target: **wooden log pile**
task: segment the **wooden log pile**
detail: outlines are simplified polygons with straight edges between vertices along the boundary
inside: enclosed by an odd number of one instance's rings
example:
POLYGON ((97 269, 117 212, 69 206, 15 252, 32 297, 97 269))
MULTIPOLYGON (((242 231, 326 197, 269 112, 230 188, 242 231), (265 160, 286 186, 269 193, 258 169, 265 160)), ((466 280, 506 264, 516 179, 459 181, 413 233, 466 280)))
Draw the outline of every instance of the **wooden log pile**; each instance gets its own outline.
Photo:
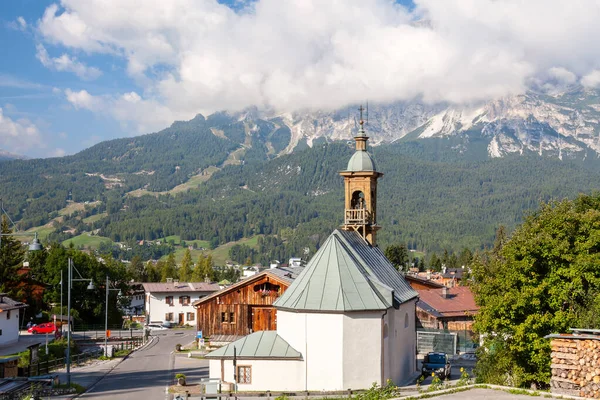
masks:
POLYGON ((588 339, 575 339, 571 337, 569 338, 554 338, 551 342, 551 367, 552 371, 551 384, 551 390, 553 393, 600 399, 600 340, 588 339))

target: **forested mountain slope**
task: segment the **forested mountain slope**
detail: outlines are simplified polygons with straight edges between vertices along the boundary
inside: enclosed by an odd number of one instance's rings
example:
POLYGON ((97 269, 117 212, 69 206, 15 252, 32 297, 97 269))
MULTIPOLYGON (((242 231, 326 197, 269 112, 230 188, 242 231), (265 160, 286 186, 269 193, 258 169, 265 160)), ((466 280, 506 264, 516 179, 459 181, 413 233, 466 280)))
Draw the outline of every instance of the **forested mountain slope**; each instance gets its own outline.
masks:
MULTIPOLYGON (((291 140, 290 130, 279 122, 234 117, 223 112, 206 118, 199 116, 189 122, 178 122, 158 133, 104 142, 72 156, 52 159, 7 161, 0 164, 0 194, 9 213, 24 230, 46 224, 53 232, 50 237, 60 241, 88 230, 117 241, 152 239, 179 234, 183 240, 204 239, 216 245, 259 234, 278 237, 279 256, 296 254, 306 247, 316 249, 329 233, 342 222, 342 180, 337 173, 344 168, 353 151, 350 142, 329 142, 322 138, 313 140, 311 146, 297 146, 292 154, 282 154, 291 140), (208 171, 201 183, 176 193, 168 191, 208 171)), ((414 249, 424 250, 479 248, 492 242, 498 225, 515 226, 528 210, 536 209, 540 201, 570 197, 599 188, 600 163, 595 155, 570 159, 543 156, 527 149, 498 158, 487 157, 489 138, 477 132, 423 139, 415 132, 392 144, 385 144, 370 148, 379 167, 386 175, 380 180, 379 201, 380 243, 404 242, 414 249), (467 135, 469 146, 464 146, 467 135)))

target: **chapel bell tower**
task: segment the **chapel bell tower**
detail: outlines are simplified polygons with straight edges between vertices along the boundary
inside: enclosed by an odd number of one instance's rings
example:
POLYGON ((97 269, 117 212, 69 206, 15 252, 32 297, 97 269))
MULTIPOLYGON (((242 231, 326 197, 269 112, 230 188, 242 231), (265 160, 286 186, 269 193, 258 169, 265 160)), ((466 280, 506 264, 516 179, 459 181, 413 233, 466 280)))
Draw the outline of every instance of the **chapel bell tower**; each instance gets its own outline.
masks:
POLYGON ((377 179, 383 175, 383 173, 377 172, 375 164, 367 150, 367 137, 364 130, 364 121, 362 117, 364 107, 359 107, 360 115, 360 126, 358 134, 354 138, 356 145, 356 151, 349 161, 346 171, 339 172, 344 177, 345 191, 345 210, 344 223, 341 228, 348 231, 353 230, 359 233, 367 241, 373 246, 376 246, 376 233, 381 227, 377 225, 377 179))

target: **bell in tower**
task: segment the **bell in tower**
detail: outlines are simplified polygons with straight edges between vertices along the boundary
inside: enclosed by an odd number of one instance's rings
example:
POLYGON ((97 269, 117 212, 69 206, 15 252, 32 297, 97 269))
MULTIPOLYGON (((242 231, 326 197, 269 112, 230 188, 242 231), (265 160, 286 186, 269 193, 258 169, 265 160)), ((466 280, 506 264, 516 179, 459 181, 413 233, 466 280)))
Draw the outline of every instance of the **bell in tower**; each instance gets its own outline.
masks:
POLYGON ((372 246, 376 246, 376 232, 381 228, 377 224, 377 179, 384 174, 377 172, 375 164, 371 156, 367 151, 367 137, 364 130, 364 121, 362 117, 363 107, 359 108, 360 113, 359 132, 354 138, 356 145, 356 151, 349 161, 346 171, 339 172, 344 177, 345 191, 345 204, 344 223, 341 228, 344 230, 354 230, 361 234, 365 240, 369 242, 372 246))

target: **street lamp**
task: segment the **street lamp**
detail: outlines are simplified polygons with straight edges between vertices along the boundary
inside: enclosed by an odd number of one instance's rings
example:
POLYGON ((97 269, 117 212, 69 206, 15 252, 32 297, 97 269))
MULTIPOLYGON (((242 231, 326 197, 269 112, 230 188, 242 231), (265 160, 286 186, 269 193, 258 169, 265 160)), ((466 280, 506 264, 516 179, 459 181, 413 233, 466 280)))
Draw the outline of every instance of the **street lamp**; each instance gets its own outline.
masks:
POLYGON ((118 295, 122 295, 120 289, 113 289, 109 288, 110 281, 108 275, 106 277, 106 293, 105 314, 105 329, 104 350, 104 355, 108 357, 108 349, 107 345, 108 333, 108 309, 109 291, 113 290, 114 291, 119 291, 118 295))
MULTIPOLYGON (((2 243, 2 236, 34 236, 34 240, 29 246, 29 251, 37 251, 43 249, 37 236, 37 232, 25 232, 3 233, 0 232, 0 248, 2 243)), ((3 207, 3 203, 0 198, 0 208, 1 214, 4 214, 13 225, 14 228, 16 225, 3 207)))
POLYGON ((87 288, 87 290, 94 290, 95 288, 92 279, 84 279, 79 272, 74 266, 70 257, 68 260, 68 293, 67 308, 68 306, 67 315, 67 321, 68 325, 67 334, 66 364, 67 376, 67 387, 71 387, 71 378, 70 367, 71 361, 70 356, 71 328, 71 290, 72 282, 77 281, 89 281, 87 288), (80 278, 72 278, 72 270, 74 267, 77 272, 80 278))

